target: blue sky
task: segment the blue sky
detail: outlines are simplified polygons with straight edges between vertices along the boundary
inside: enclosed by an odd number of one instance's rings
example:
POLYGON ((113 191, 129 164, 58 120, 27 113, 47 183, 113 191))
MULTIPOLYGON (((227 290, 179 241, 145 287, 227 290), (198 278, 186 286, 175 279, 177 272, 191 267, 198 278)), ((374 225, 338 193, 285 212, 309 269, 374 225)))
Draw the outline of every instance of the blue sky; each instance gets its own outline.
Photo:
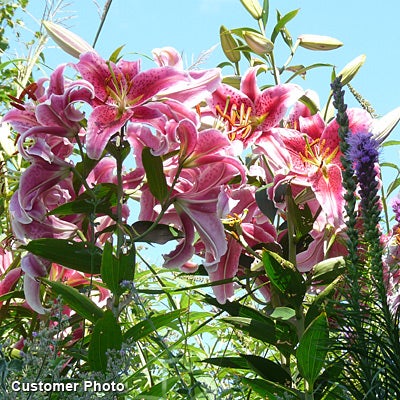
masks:
MULTIPOLYGON (((294 39, 299 35, 305 33, 326 35, 336 37, 344 43, 343 48, 330 52, 312 52, 302 49, 296 53, 294 64, 320 62, 336 64, 339 70, 349 61, 361 54, 367 54, 367 60, 353 84, 372 104, 380 115, 400 105, 400 77, 397 63, 400 58, 400 29, 398 18, 400 11, 400 2, 396 0, 386 0, 378 5, 373 0, 337 0, 333 2, 317 0, 271 0, 270 4, 271 14, 268 32, 270 32, 275 22, 275 11, 277 7, 282 14, 295 9, 300 9, 298 16, 287 25, 294 39)), ((256 23, 246 12, 238 0, 113 0, 110 9, 109 14, 97 45, 97 50, 107 58, 116 47, 124 44, 126 54, 135 52, 149 55, 153 48, 171 45, 184 53, 189 63, 202 52, 219 43, 219 28, 222 23, 230 29, 245 26, 256 28, 256 23)), ((70 28, 89 42, 93 41, 99 22, 98 8, 93 0, 70 0, 71 5, 67 8, 75 17, 67 22, 70 28)), ((329 89, 329 70, 325 69, 318 72, 310 72, 306 81, 298 80, 303 87, 317 90, 323 102, 329 89)), ((47 53, 49 64, 54 66, 65 58, 58 51, 49 49, 47 53)), ((219 47, 212 55, 205 66, 212 67, 225 60, 219 47)), ((32 0, 31 9, 33 14, 40 15, 46 0, 32 0)), ((286 59, 286 53, 279 55, 279 47, 284 48, 278 41, 278 64, 286 59)), ((102 7, 106 0, 97 0, 97 4, 102 7)))
MULTIPOLYGON (((400 4, 399 0, 387 0, 380 2, 369 0, 338 0, 332 1, 310 0, 270 0, 270 18, 266 33, 271 32, 276 20, 276 8, 283 15, 291 10, 300 9, 298 16, 287 25, 294 40, 301 34, 317 34, 335 37, 345 43, 342 48, 328 52, 314 52, 299 48, 292 64, 308 64, 323 62, 337 65, 337 71, 361 53, 367 56, 367 61, 351 84, 372 104, 378 114, 382 115, 400 105, 400 78, 398 62, 400 58, 400 26, 398 19, 400 4)), ((124 45, 124 56, 134 59, 138 57, 134 52, 150 56, 153 48, 169 45, 183 53, 188 66, 201 52, 219 44, 219 29, 222 24, 229 28, 237 28, 245 26, 256 28, 256 22, 244 9, 239 0, 113 0, 96 49, 106 58, 119 46, 124 45)), ((99 9, 103 8, 106 0, 69 0, 64 16, 74 15, 67 23, 70 29, 92 44, 100 20, 99 9)), ((330 68, 310 71, 305 80, 300 79, 296 82, 305 88, 313 89, 319 93, 322 106, 326 101, 329 92, 330 68)), ((54 47, 46 49, 46 62, 52 67, 72 59, 54 47)), ((203 67, 213 67, 226 60, 218 46, 203 67)), ((29 11, 39 19, 47 0, 31 0, 29 11)), ((276 46, 277 65, 284 63, 288 55, 283 42, 278 39, 276 46)), ((384 160, 395 162, 399 157, 397 148, 383 153, 384 160)), ((392 139, 400 140, 400 126, 393 133, 392 139)), ((346 99, 351 106, 356 104, 348 92, 346 99)), ((230 74, 232 70, 224 69, 224 74, 230 74)), ((25 16, 27 25, 33 22, 25 16)), ((145 63, 145 67, 153 66, 145 63)))

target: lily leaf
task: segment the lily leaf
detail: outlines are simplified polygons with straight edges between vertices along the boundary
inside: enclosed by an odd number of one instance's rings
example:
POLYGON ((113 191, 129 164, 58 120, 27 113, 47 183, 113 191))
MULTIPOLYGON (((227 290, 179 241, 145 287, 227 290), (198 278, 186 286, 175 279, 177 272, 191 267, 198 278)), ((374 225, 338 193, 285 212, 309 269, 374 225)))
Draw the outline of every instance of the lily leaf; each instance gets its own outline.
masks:
POLYGON ((102 251, 97 247, 87 242, 77 242, 70 240, 46 238, 32 240, 22 248, 38 256, 48 259, 49 261, 57 263, 65 267, 86 273, 93 274, 100 274, 101 258, 102 251))
POLYGON ((315 381, 317 378, 324 364, 328 349, 327 345, 329 336, 329 330, 327 318, 325 313, 321 313, 307 328, 304 332, 296 352, 297 363, 300 373, 306 380, 312 389, 315 381))
POLYGON ((45 278, 41 278, 41 281, 50 287, 54 294, 58 295, 62 297, 65 304, 66 304, 84 318, 94 323, 100 318, 104 316, 103 310, 98 307, 95 303, 86 296, 75 289, 60 282, 52 281, 45 278))
POLYGON ((146 173, 147 181, 150 191, 155 198, 161 202, 165 200, 168 194, 168 188, 165 177, 163 169, 163 165, 162 160, 160 156, 155 156, 151 153, 151 149, 149 147, 145 147, 142 152, 142 162, 146 173))
POLYGON ((122 344, 122 335, 120 326, 112 312, 113 311, 107 310, 104 314, 104 316, 97 321, 94 327, 89 346, 88 353, 88 360, 92 370, 107 372, 107 352, 111 349, 120 349, 122 344))

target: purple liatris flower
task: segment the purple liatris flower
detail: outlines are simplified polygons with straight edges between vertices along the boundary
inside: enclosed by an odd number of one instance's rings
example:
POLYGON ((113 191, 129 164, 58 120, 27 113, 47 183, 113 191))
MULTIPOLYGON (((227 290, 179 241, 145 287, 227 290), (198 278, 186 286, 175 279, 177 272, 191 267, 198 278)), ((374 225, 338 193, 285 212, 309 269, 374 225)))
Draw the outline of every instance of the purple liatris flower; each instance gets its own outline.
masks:
POLYGON ((349 149, 347 155, 348 159, 353 162, 353 166, 359 185, 359 194, 361 198, 361 207, 364 211, 364 212, 378 201, 377 194, 379 187, 379 173, 376 167, 378 160, 379 153, 378 148, 378 142, 373 137, 371 133, 356 133, 358 134, 349 135, 348 140, 349 149))

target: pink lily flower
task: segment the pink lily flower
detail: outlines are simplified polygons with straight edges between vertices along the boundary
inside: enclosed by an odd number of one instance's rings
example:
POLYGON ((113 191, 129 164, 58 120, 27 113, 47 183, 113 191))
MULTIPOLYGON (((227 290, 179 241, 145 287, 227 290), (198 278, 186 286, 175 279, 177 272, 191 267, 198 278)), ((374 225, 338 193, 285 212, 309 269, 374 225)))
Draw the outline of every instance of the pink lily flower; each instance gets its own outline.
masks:
POLYGON ((87 137, 87 153, 90 158, 99 159, 109 139, 124 126, 128 120, 141 120, 160 116, 160 113, 145 107, 145 103, 150 101, 157 93, 174 85, 180 81, 189 79, 188 74, 171 67, 162 67, 140 72, 140 61, 129 62, 121 60, 116 64, 104 60, 96 53, 87 53, 82 55, 76 67, 82 77, 93 85, 95 97, 90 103, 94 108, 88 120, 87 137))
POLYGON ((30 253, 29 253, 23 257, 21 261, 21 270, 25 273, 24 278, 24 288, 25 298, 27 303, 31 309, 40 314, 45 314, 47 310, 43 307, 40 295, 40 283, 36 278, 46 276, 51 263, 47 260, 36 256, 30 253))
POLYGON ((198 168, 188 169, 183 170, 179 182, 173 195, 174 207, 185 235, 174 251, 164 256, 165 261, 164 266, 168 268, 179 268, 189 261, 194 253, 193 245, 194 235, 194 230, 198 231, 199 236, 205 247, 204 255, 205 261, 204 265, 207 269, 212 270, 220 260, 227 250, 227 246, 224 233, 224 229, 219 215, 217 214, 221 191, 221 186, 227 183, 236 172, 229 164, 219 163, 198 168))
MULTIPOLYGON (((93 88, 88 82, 80 80, 72 82, 64 80, 63 73, 66 65, 60 65, 53 73, 50 78, 48 88, 45 92, 42 81, 40 88, 30 95, 35 103, 20 104, 17 108, 9 111, 4 118, 4 121, 8 121, 21 136, 18 141, 18 147, 19 151, 26 159, 30 159, 35 155, 39 155, 33 147, 40 146, 42 152, 45 145, 38 145, 38 141, 44 141, 51 147, 61 151, 63 149, 56 147, 55 141, 62 143, 72 151, 71 144, 66 138, 72 138, 80 131, 81 127, 79 123, 84 117, 84 113, 76 109, 74 105, 78 102, 89 102, 93 94, 93 88), (35 139, 36 143, 26 150, 24 145, 25 141, 28 137, 35 139), (38 97, 40 92, 44 92, 40 98, 38 97), (55 139, 54 136, 59 136, 55 139)), ((62 157, 61 152, 58 156, 62 157)))
MULTIPOLYGON (((175 100, 183 104, 188 107, 194 107, 202 101, 204 100, 204 95, 215 91, 221 82, 221 72, 219 68, 213 68, 215 69, 201 70, 187 70, 190 80, 181 80, 171 87, 164 90, 157 94, 156 98, 162 100, 166 98, 175 100)), ((183 71, 183 64, 181 56, 175 48, 168 47, 154 49, 152 52, 155 62, 161 67, 171 66, 177 69, 183 71)))
MULTIPOLYGON (((257 205, 255 199, 255 186, 243 185, 229 192, 229 201, 232 205, 229 213, 223 221, 229 233, 227 243, 227 251, 213 271, 209 271, 210 280, 215 281, 229 279, 237 275, 241 267, 239 260, 242 253, 246 254, 246 250, 239 241, 236 230, 236 225, 238 226, 245 242, 251 247, 255 246, 261 243, 276 243, 277 235, 275 228, 268 219, 262 214, 257 205)), ((215 296, 219 303, 223 304, 234 295, 234 286, 233 281, 212 287, 215 296)))
POLYGON ((258 88, 256 77, 259 67, 251 67, 244 75, 241 82, 240 91, 230 86, 223 84, 212 94, 212 98, 209 104, 214 111, 216 115, 221 117, 226 123, 226 127, 230 140, 237 140, 242 142, 245 147, 255 142, 262 133, 277 125, 283 118, 288 108, 294 104, 304 93, 300 86, 292 84, 287 84, 277 85, 262 91, 258 88))

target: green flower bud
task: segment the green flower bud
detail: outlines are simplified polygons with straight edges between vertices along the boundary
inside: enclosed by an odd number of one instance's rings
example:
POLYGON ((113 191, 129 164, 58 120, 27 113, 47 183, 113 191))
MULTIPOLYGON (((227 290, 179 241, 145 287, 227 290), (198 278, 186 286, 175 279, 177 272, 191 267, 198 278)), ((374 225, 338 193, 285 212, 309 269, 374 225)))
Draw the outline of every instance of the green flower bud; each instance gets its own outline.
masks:
POLYGON ((342 86, 346 85, 347 84, 352 80, 366 60, 366 56, 364 55, 360 55, 353 60, 344 67, 337 75, 337 76, 341 76, 341 82, 342 86))
POLYGON ((274 45, 270 40, 266 38, 262 35, 256 32, 250 31, 242 31, 243 37, 247 44, 253 52, 259 55, 264 55, 269 53, 273 50, 274 46, 274 45))
POLYGON ((263 9, 262 8, 258 1, 259 0, 241 0, 241 2, 246 9, 251 15, 254 19, 259 20, 262 18, 263 9))
POLYGON ((337 39, 330 37, 326 36, 307 34, 298 36, 299 45, 304 48, 311 50, 318 51, 325 51, 337 49, 343 45, 343 43, 337 39))
POLYGON ((50 21, 42 21, 42 23, 50 37, 52 38, 61 49, 75 58, 79 58, 80 54, 91 51, 91 53, 95 51, 92 46, 80 37, 72 32, 61 26, 57 24, 50 21))
POLYGON ((220 28, 220 39, 222 48, 224 53, 229 60, 230 61, 236 63, 240 61, 241 55, 239 50, 237 50, 238 46, 238 44, 234 38, 231 33, 226 27, 222 25, 220 28))

